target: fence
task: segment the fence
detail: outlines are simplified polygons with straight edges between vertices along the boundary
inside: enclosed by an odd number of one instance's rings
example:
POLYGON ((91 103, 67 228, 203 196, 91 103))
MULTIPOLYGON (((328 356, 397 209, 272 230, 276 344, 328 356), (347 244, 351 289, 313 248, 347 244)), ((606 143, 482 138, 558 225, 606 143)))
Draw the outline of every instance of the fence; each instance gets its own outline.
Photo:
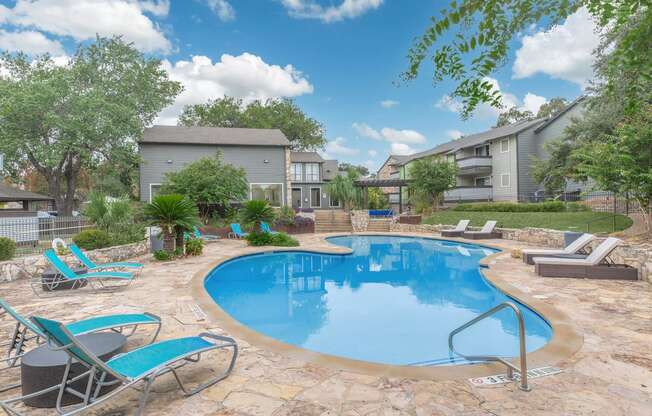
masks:
POLYGON ((30 217, 10 218, 0 218, 0 237, 6 237, 15 241, 17 245, 16 256, 23 256, 40 253, 51 246, 51 241, 56 238, 60 238, 69 243, 74 235, 87 228, 91 227, 90 223, 86 218, 80 217, 50 217, 46 218, 30 217))
POLYGON ((638 208, 637 202, 625 194, 615 194, 611 192, 601 191, 596 191, 592 192, 569 192, 553 195, 540 193, 520 194, 518 198, 519 202, 540 202, 554 200, 565 202, 576 202, 589 207, 592 211, 628 215, 629 213, 636 212, 638 208))

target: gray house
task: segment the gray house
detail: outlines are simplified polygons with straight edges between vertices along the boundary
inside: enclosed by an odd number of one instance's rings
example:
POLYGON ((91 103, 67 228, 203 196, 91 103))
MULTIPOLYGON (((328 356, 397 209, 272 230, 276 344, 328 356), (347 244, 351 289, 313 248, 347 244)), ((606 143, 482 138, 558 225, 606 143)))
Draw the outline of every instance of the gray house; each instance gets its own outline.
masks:
POLYGON ((278 207, 288 205, 290 201, 290 184, 289 180, 290 158, 289 142, 283 133, 276 129, 254 129, 232 128, 166 126, 155 126, 145 130, 143 139, 139 142, 139 153, 141 158, 140 171, 140 199, 147 203, 157 194, 164 179, 165 172, 179 171, 187 164, 207 156, 213 156, 218 150, 222 153, 225 162, 244 169, 249 183, 249 199, 265 199, 272 205, 278 207))
MULTIPOLYGON (((415 160, 430 156, 439 156, 457 164, 459 170, 456 187, 445 194, 445 202, 506 201, 529 200, 542 188, 533 178, 531 173, 532 157, 546 159, 545 143, 560 137, 565 127, 569 125, 573 117, 578 117, 582 115, 584 96, 571 103, 562 111, 548 119, 538 119, 530 121, 524 121, 474 134, 441 144, 429 150, 412 155, 406 160, 400 161, 399 177, 409 179, 409 164, 415 160)), ((583 191, 583 185, 570 182, 567 186, 566 192, 583 191)))
POLYGON ((324 160, 317 152, 291 152, 291 165, 290 170, 291 192, 291 204, 294 209, 333 209, 340 208, 340 202, 330 197, 326 190, 328 182, 329 182, 338 175, 338 164, 337 160, 324 160))

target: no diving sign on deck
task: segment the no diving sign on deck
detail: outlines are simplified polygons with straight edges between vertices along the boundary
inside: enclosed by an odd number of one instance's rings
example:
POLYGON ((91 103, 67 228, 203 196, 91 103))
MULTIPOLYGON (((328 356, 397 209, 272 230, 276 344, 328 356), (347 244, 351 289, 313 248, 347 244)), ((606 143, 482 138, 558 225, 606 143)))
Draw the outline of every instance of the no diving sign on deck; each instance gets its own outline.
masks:
MULTIPOLYGON (((473 385, 478 387, 485 386, 489 386, 509 383, 520 380, 520 374, 516 372, 514 374, 514 379, 508 379, 507 374, 503 374, 469 379, 469 382, 473 385)), ((561 368, 553 367, 542 367, 528 370, 528 379, 533 379, 558 374, 562 372, 561 368)))

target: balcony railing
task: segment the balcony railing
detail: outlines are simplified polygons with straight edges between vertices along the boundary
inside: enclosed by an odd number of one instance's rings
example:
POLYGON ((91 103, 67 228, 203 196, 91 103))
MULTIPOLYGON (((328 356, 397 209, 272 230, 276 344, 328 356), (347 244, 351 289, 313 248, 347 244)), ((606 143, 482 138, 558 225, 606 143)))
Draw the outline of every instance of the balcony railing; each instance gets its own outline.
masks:
POLYGON ((487 174, 491 173, 492 169, 492 156, 472 156, 470 157, 462 158, 456 160, 459 171, 458 175, 472 175, 487 174))
POLYGON ((444 198, 445 202, 463 202, 486 201, 491 201, 493 196, 492 193, 492 186, 469 186, 467 187, 463 186, 454 188, 446 192, 444 198))

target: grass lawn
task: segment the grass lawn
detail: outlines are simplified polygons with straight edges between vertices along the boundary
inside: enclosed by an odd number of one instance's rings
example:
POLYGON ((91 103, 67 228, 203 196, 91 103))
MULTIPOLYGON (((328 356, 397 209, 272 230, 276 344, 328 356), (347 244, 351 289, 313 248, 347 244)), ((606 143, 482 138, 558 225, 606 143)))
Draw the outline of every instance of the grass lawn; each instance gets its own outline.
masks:
MULTIPOLYGON (((512 228, 519 228, 532 227, 553 229, 565 231, 587 232, 587 222, 591 221, 590 228, 590 233, 613 233, 613 223, 612 214, 596 212, 520 212, 516 213, 508 212, 467 212, 446 210, 436 213, 424 219, 425 224, 457 224, 459 220, 464 219, 471 220, 471 226, 482 226, 487 220, 497 220, 499 227, 512 228)), ((625 215, 616 215, 616 231, 621 231, 632 225, 632 220, 625 215)))

